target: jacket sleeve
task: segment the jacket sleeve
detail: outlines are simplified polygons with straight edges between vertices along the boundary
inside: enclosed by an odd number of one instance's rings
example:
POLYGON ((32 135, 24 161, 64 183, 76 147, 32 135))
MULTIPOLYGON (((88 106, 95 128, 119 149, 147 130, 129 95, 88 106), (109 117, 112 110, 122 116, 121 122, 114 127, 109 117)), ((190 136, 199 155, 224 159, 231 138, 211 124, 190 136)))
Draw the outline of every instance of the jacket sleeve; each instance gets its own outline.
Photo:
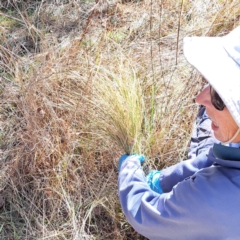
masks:
MULTIPOLYGON (((217 217, 211 220, 211 215, 206 219, 206 212, 210 213, 211 209, 208 208, 208 189, 198 181, 195 181, 195 177, 191 177, 179 183, 173 187, 171 191, 160 195, 151 190, 147 183, 139 161, 137 158, 130 158, 124 162, 121 168, 118 179, 119 197, 122 208, 128 221, 137 232, 150 239, 159 239, 163 240, 178 239, 190 240, 195 239, 220 239, 213 235, 218 231, 211 225, 211 221, 217 221, 217 217), (204 232, 206 231, 208 238, 204 238, 204 232), (199 236, 199 230, 202 238, 195 238, 199 236), (208 237, 212 235, 214 236, 212 238, 208 237)), ((211 194, 214 191, 209 190, 211 194)), ((201 181, 201 177, 197 179, 201 181)))
POLYGON ((179 182, 183 181, 186 178, 191 176, 200 169, 205 168, 210 166, 214 163, 212 161, 208 159, 208 151, 203 152, 193 159, 182 161, 172 166, 162 170, 161 169, 160 182, 163 192, 170 192, 175 185, 179 182))

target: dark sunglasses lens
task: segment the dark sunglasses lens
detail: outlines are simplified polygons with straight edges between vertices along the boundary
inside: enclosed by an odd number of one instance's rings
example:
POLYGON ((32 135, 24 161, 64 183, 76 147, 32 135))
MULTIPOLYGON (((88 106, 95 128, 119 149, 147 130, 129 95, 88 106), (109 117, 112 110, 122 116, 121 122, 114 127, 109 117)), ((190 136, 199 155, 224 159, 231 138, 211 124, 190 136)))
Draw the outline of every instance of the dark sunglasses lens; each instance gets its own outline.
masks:
POLYGON ((211 100, 212 104, 217 110, 222 111, 224 109, 225 105, 224 103, 216 91, 211 87, 210 88, 211 96, 211 100))

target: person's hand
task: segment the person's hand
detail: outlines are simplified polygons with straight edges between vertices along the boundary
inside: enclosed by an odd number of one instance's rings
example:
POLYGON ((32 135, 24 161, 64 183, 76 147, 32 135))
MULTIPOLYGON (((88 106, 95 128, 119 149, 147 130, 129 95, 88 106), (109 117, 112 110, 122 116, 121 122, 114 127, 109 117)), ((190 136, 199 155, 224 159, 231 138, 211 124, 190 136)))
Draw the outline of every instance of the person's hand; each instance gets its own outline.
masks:
POLYGON ((154 170, 150 172, 146 177, 147 182, 151 189, 156 192, 160 194, 164 192, 163 191, 161 187, 160 180, 160 176, 161 172, 157 170, 154 170))
POLYGON ((120 171, 122 164, 127 158, 136 158, 141 162, 139 163, 143 163, 145 159, 145 156, 143 155, 138 154, 130 155, 124 154, 126 155, 122 155, 119 160, 118 167, 118 171, 120 171))

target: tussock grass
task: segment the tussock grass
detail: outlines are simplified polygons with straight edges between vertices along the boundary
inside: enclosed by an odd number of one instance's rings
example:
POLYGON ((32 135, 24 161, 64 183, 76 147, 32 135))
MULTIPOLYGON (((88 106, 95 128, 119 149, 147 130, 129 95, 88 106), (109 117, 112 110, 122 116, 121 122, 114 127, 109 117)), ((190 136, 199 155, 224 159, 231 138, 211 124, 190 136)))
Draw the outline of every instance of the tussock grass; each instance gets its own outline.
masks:
POLYGON ((98 87, 94 93, 97 97, 95 104, 98 112, 96 123, 96 127, 103 131, 102 136, 110 137, 117 145, 119 145, 126 154, 141 153, 141 145, 144 139, 144 134, 143 130, 145 106, 141 86, 138 78, 134 69, 131 69, 131 63, 126 59, 113 59, 117 62, 111 66, 110 69, 99 69, 99 73, 94 84, 98 87), (115 72, 116 65, 118 66, 117 71, 120 72, 115 72))
POLYGON ((202 86, 197 74, 186 62, 182 54, 182 38, 187 35, 222 35, 239 25, 240 9, 238 1, 172 1, 114 2, 100 1, 95 6, 93 2, 73 1, 9 1, 0 2, 0 27, 1 31, 0 48, 0 180, 0 239, 143 239, 127 224, 119 204, 117 194, 117 163, 120 156, 125 153, 142 153, 146 155, 149 167, 159 169, 185 159, 187 150, 189 136, 197 109, 192 100, 202 86))

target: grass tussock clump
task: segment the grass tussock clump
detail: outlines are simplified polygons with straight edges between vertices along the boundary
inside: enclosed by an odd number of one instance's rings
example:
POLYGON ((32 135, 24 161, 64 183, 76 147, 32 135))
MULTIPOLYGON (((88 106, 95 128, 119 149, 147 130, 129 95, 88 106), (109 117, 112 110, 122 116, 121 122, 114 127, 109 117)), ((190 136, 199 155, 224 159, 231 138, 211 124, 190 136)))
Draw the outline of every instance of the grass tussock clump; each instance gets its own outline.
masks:
POLYGON ((149 167, 159 169, 185 159, 187 151, 188 141, 197 108, 191 101, 202 86, 197 74, 186 62, 182 53, 182 38, 187 35, 222 35, 239 25, 240 9, 238 1, 166 1, 120 2, 100 1, 96 4, 86 1, 20 1, 1 1, 0 6, 0 139, 0 239, 145 239, 131 228, 126 221, 120 207, 117 195, 117 162, 121 154, 142 153, 146 155, 149 167))
POLYGON ((96 128, 102 129, 102 136, 110 137, 126 154, 142 153, 141 145, 144 139, 144 134, 143 130, 145 106, 141 86, 138 78, 134 69, 131 69, 131 64, 125 58, 125 64, 121 58, 117 64, 119 73, 114 72, 114 69, 110 69, 98 70, 101 72, 96 79, 99 83, 95 83, 98 87, 95 92, 96 96, 101 98, 96 100, 98 115, 97 114, 96 128))

